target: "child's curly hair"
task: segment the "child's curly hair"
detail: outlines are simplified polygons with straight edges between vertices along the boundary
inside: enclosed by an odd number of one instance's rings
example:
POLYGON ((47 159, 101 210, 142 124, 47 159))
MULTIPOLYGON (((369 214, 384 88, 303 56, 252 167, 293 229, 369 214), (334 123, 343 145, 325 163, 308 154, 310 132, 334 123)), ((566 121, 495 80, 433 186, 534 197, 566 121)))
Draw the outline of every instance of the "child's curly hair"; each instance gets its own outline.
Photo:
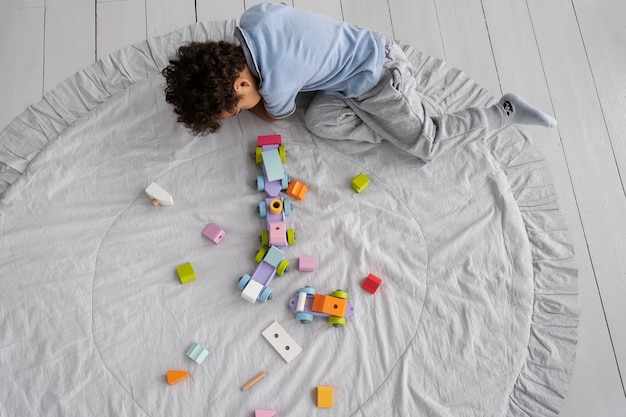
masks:
POLYGON ((180 121, 195 134, 199 135, 216 132, 220 127, 220 113, 225 110, 230 111, 235 108, 238 100, 233 87, 235 81, 243 70, 246 63, 242 48, 238 45, 220 40, 219 42, 193 42, 179 48, 176 58, 169 61, 170 65, 163 69, 162 73, 166 80, 166 86, 165 91, 166 101, 174 106, 174 111, 180 121))

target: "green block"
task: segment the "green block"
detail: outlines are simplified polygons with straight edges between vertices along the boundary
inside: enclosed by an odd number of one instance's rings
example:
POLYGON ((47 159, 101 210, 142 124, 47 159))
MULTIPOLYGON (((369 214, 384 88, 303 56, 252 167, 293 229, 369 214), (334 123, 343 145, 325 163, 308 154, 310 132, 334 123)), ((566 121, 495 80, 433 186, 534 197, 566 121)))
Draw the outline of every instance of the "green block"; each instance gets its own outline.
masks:
POLYGON ((177 272, 180 280, 182 284, 186 284, 196 279, 195 273, 192 267, 191 263, 187 263, 183 265, 182 265, 177 268, 177 272))
POLYGON ((362 192, 369 184, 369 179, 362 173, 361 173, 355 177, 352 181, 351 185, 354 190, 358 193, 362 192))

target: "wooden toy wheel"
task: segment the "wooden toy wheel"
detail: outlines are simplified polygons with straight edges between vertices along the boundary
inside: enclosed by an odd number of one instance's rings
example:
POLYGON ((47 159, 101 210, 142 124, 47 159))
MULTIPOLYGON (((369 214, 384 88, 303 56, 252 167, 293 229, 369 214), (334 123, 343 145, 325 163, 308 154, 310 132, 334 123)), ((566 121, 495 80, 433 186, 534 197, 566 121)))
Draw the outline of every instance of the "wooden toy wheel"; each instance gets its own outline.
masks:
POLYGON ((278 150, 281 162, 284 163, 286 162, 286 154, 285 149, 283 145, 279 145, 278 150))
POLYGON ((286 260, 282 260, 279 264, 277 268, 276 273, 280 276, 282 276, 287 270, 289 265, 289 261, 286 260))
POLYGON ((336 290, 331 293, 331 296, 342 299, 348 299, 348 293, 341 290, 336 290))
POLYGON ((283 201, 283 211, 285 215, 286 216, 290 216, 292 212, 292 210, 291 201, 290 201, 286 199, 284 200, 283 201))
POLYGON ((287 242, 289 245, 293 245, 295 242, 295 233, 293 229, 288 229, 287 232, 287 242))
POLYGON ((332 316, 328 318, 328 320, 329 324, 333 325, 335 327, 343 327, 345 324, 345 318, 333 316, 332 316))
POLYGON ((255 261, 258 263, 260 263, 263 259, 265 256, 267 252, 267 249, 265 248, 260 248, 255 257, 255 261))
POLYGON ((309 295, 314 295, 316 294, 316 290, 314 288, 307 286, 299 289, 298 292, 303 292, 309 295))
POLYGON ((265 287, 262 291, 259 297, 259 301, 263 303, 271 299, 272 297, 272 291, 273 291, 271 287, 265 287))
POLYGON ((256 164, 261 164, 262 162, 262 154, 263 150, 262 147, 256 147, 255 152, 255 160, 256 164))
POLYGON ((256 183, 257 191, 261 192, 264 191, 265 187, 265 180, 263 176, 264 175, 258 175, 256 181, 256 183))
POLYGON ((268 231, 265 231, 265 230, 261 232, 260 241, 262 246, 265 247, 269 246, 269 235, 268 231))
POLYGON ((238 284, 238 289, 242 291, 246 287, 249 282, 251 278, 252 277, 248 274, 245 274, 239 279, 238 284))
POLYGON ((311 313, 303 312, 298 312, 296 315, 296 319, 302 323, 304 324, 311 323, 313 320, 313 316, 311 313))
POLYGON ((263 218, 265 218, 267 214, 267 206, 265 201, 260 201, 257 209, 260 217, 263 218))

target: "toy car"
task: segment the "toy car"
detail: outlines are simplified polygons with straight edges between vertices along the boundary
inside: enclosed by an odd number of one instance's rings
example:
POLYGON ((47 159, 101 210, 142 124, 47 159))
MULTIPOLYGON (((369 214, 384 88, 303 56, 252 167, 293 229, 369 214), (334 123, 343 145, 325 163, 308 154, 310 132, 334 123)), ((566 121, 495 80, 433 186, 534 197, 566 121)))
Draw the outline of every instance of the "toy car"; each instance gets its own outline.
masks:
POLYGON ((258 175, 256 182, 258 191, 266 191, 269 196, 275 197, 279 194, 281 190, 287 190, 289 183, 288 176, 285 174, 282 163, 286 161, 286 156, 280 135, 272 135, 268 136, 259 136, 255 156, 256 164, 263 164, 263 174, 258 175))
POLYGON ((261 233, 261 243, 262 247, 275 246, 283 251, 287 246, 295 243, 295 233, 293 229, 287 229, 286 219, 291 213, 291 204, 289 200, 286 200, 281 197, 269 197, 259 203, 258 209, 260 217, 266 219, 266 230, 261 233))
POLYGON ((281 277, 288 269, 289 263, 285 258, 285 253, 274 245, 268 249, 262 248, 257 254, 256 260, 260 263, 252 275, 244 274, 239 280, 238 287, 242 292, 241 296, 251 303, 255 303, 257 299, 261 302, 265 302, 270 299, 273 289, 269 286, 276 273, 281 277))
POLYGON ((354 306, 352 302, 348 300, 348 294, 341 290, 334 291, 329 295, 316 294, 316 290, 308 286, 299 289, 297 293, 288 301, 291 308, 296 314, 296 319, 305 324, 312 322, 314 316, 328 317, 328 322, 335 327, 341 327, 345 325, 346 319, 352 316, 354 312, 354 306))

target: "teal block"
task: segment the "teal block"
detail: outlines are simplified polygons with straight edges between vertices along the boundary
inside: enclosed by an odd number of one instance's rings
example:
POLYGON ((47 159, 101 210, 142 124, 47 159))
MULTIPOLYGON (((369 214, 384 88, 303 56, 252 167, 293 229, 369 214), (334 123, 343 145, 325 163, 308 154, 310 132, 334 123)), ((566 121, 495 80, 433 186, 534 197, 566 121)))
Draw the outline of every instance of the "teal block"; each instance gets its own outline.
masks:
POLYGON ((186 352, 187 356, 199 364, 201 364, 205 360, 209 353, 206 349, 197 343, 194 342, 188 349, 186 352))
POLYGON ((276 148, 272 150, 262 152, 262 158, 264 166, 265 171, 268 181, 275 181, 284 179, 285 174, 279 152, 276 148))
POLYGON ((268 251, 263 260, 265 262, 269 264, 275 268, 277 268, 279 264, 284 258, 284 252, 274 246, 272 246, 268 251))

